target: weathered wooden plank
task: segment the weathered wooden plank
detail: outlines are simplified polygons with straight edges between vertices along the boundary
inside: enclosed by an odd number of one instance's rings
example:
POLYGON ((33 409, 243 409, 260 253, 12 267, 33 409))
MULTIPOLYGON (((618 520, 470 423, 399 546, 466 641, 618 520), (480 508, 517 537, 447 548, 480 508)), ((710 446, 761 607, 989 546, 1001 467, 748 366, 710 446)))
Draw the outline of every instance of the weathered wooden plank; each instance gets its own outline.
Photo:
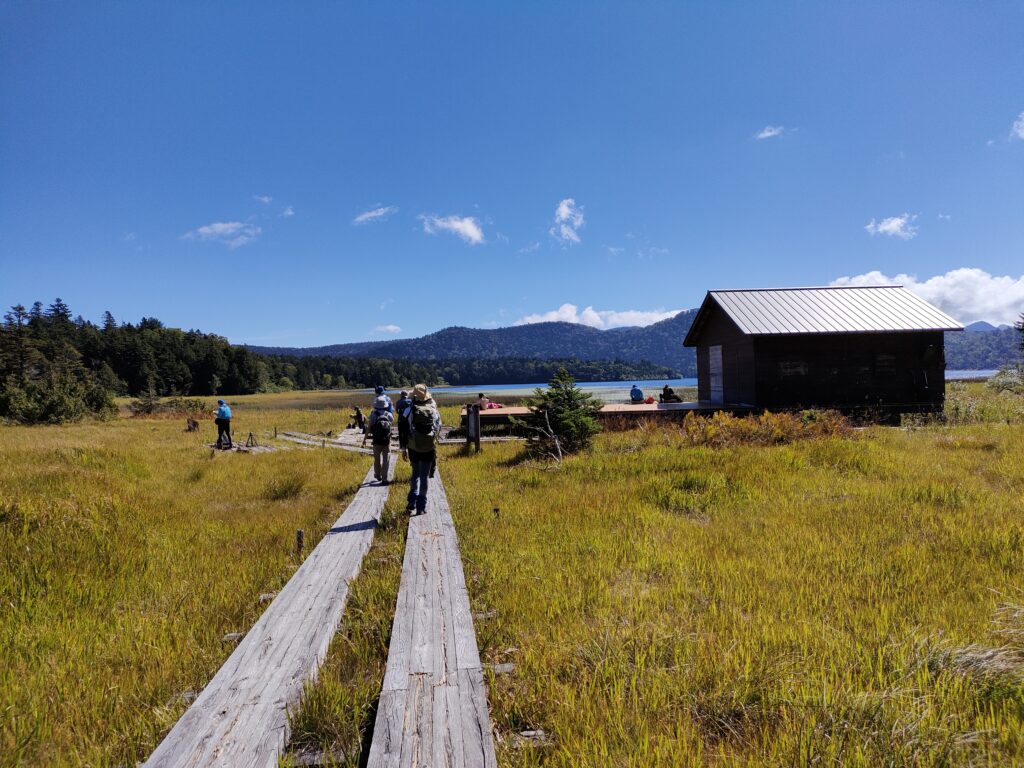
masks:
POLYGON ((454 652, 458 669, 480 668, 481 665, 460 552, 447 498, 443 491, 443 484, 438 481, 440 491, 437 502, 438 517, 442 522, 443 539, 450 578, 450 598, 454 632, 454 652))
POLYGON ((369 764, 385 768, 399 768, 403 738, 406 730, 406 708, 407 690, 401 690, 384 690, 379 699, 374 733, 368 760, 369 764))
POLYGON ((436 477, 430 484, 426 514, 411 517, 384 683, 368 760, 370 768, 399 765, 405 768, 452 766, 482 768, 497 766, 483 678, 455 530, 442 482, 436 477), (400 696, 404 696, 403 704, 401 748, 396 749, 395 731, 400 696))
POLYGON ((496 768, 497 764, 490 718, 487 706, 486 689, 482 669, 462 669, 458 671, 459 691, 461 705, 464 746, 467 767, 482 768, 496 768))
POLYGON ((357 574, 371 543, 389 488, 372 481, 372 468, 356 497, 237 646, 233 653, 146 762, 145 766, 275 766, 288 737, 287 709, 298 702, 305 682, 314 679, 341 620, 351 581, 357 574))

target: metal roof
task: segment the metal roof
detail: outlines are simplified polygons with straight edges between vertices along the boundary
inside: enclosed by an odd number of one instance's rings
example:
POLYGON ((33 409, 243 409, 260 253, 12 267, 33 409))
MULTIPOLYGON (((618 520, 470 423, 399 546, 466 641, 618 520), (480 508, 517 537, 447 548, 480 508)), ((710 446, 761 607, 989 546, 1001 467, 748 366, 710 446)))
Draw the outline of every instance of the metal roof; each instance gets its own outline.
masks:
POLYGON ((958 331, 964 329, 957 321, 901 286, 870 286, 863 287, 789 288, 785 289, 709 291, 684 342, 688 347, 702 323, 708 307, 714 301, 745 335, 850 333, 908 331, 958 331))

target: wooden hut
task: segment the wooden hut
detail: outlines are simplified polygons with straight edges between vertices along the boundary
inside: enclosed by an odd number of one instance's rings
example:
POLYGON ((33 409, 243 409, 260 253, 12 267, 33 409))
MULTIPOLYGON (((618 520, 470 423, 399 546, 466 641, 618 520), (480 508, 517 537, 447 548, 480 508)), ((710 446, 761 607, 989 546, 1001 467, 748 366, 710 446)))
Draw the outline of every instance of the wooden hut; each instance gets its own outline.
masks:
POLYGON ((774 410, 802 408, 879 409, 894 412, 937 411, 943 407, 945 386, 944 331, 963 331, 961 324, 901 286, 708 291, 683 344, 697 349, 698 399, 711 405, 733 406, 742 405, 774 410))

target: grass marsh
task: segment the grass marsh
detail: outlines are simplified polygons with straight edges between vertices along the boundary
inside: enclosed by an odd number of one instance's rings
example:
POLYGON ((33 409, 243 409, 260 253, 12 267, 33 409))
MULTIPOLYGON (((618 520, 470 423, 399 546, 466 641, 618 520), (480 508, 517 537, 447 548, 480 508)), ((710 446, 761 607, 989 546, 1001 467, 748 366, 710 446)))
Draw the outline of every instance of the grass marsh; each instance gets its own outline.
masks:
MULTIPOLYGON (((971 385, 950 389, 950 425, 912 419, 904 429, 872 428, 852 434, 763 446, 695 447, 677 423, 600 434, 594 450, 555 466, 520 460, 518 445, 488 444, 479 456, 445 448, 441 465, 458 530, 482 656, 487 664, 514 663, 512 672, 487 676, 501 766, 654 765, 1024 765, 1024 401, 971 385)), ((279 589, 294 569, 294 530, 305 528, 308 552, 354 493, 369 464, 366 457, 339 451, 296 448, 255 456, 212 454, 213 425, 192 436, 174 419, 124 419, 66 427, 0 428, 0 643, 0 765, 127 765, 144 758, 231 651, 223 636, 247 629, 263 609, 258 596, 279 589)), ((408 467, 399 461, 397 483, 322 673, 293 720, 293 750, 330 750, 342 765, 359 765, 383 673, 404 544, 403 494, 408 467)), ((235 433, 272 443, 273 428, 336 432, 363 393, 338 406, 288 393, 235 402, 235 433)), ((445 423, 457 422, 457 405, 442 405, 445 423)))

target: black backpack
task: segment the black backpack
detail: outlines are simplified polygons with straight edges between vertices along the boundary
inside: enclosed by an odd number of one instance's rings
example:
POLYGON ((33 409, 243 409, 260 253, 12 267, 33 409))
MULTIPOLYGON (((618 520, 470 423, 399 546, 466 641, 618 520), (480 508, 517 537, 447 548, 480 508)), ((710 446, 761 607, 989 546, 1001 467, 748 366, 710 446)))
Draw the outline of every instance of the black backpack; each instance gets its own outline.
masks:
POLYGON ((390 443, 393 423, 390 412, 384 411, 377 414, 372 429, 372 440, 374 445, 386 445, 390 443))

